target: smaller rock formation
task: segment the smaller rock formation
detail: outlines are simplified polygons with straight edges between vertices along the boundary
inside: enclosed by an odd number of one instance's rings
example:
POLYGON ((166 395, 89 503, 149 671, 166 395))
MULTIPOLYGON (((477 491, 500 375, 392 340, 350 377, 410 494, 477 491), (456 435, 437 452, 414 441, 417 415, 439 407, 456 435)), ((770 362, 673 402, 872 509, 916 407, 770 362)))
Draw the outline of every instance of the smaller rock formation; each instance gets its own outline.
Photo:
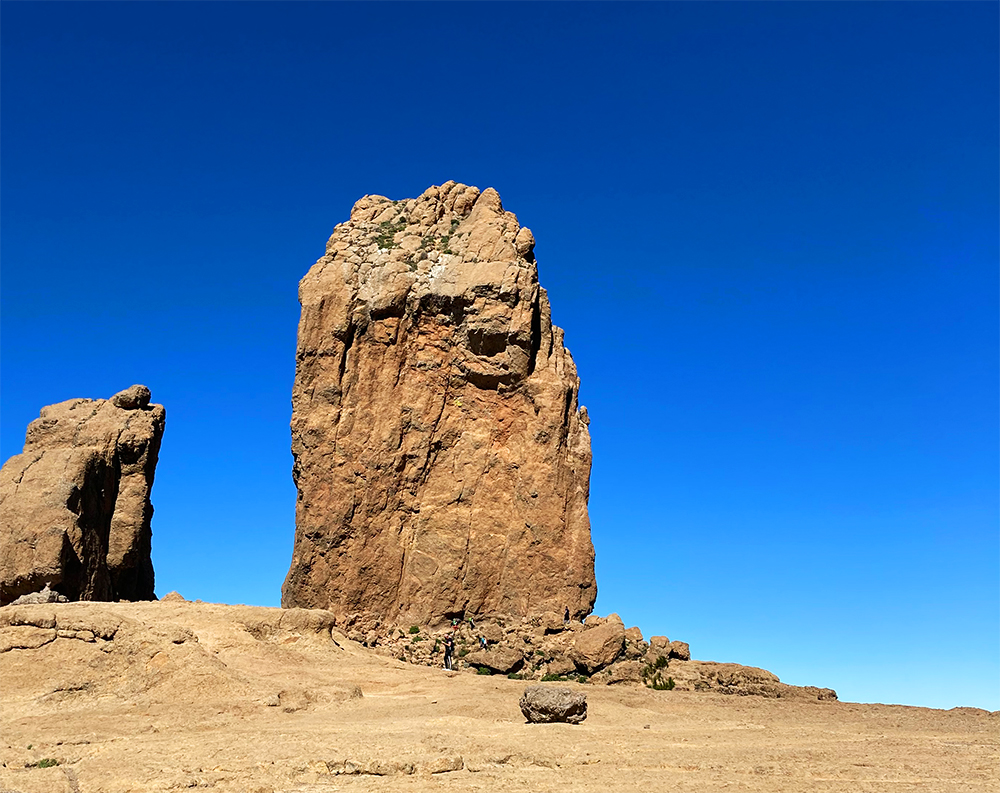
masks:
POLYGON ((520 700, 520 709, 529 723, 547 723, 560 722, 578 724, 587 718, 587 708, 586 697, 581 693, 574 693, 570 689, 545 686, 532 686, 525 689, 520 700))
POLYGON ((74 399, 43 408, 39 417, 28 426, 23 453, 8 459, 0 472, 0 607, 30 593, 44 592, 43 585, 70 600, 155 600, 151 547, 151 489, 165 422, 164 407, 150 404, 150 389, 137 384, 107 400, 74 399))
POLYGON ((689 644, 656 635, 646 642, 639 627, 626 627, 619 615, 589 616, 584 623, 563 620, 557 613, 544 613, 535 617, 495 614, 481 616, 473 626, 464 622, 454 626, 416 625, 407 630, 385 625, 373 630, 365 619, 336 620, 349 639, 361 642, 382 654, 418 665, 443 666, 444 640, 450 634, 455 644, 455 669, 480 674, 505 674, 510 678, 548 682, 576 682, 597 685, 636 685, 664 691, 711 691, 731 695, 812 700, 837 700, 836 692, 829 689, 788 685, 766 670, 732 664, 691 660, 689 644))

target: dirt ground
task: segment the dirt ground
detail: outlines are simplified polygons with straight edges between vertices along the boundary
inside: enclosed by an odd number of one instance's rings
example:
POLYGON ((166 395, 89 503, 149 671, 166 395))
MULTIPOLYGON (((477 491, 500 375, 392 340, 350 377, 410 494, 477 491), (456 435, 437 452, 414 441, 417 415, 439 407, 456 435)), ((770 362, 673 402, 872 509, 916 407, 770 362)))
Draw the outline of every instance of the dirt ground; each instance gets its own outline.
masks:
POLYGON ((582 725, 526 725, 517 704, 525 682, 410 665, 375 654, 343 637, 320 613, 179 602, 151 603, 78 603, 0 608, 0 790, 27 793, 83 793, 178 790, 191 788, 262 793, 349 791, 698 791, 995 791, 1000 789, 1000 715, 974 709, 936 710, 911 707, 773 699, 616 686, 562 684, 587 693, 589 713, 582 725))

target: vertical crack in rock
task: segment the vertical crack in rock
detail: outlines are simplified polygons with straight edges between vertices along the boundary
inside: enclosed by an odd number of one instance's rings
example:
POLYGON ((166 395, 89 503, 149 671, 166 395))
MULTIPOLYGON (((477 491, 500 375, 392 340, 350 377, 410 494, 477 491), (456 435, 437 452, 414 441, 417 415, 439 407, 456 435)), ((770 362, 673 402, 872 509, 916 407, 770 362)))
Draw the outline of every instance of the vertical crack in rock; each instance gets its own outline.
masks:
POLYGON ((538 283, 533 234, 504 209, 497 192, 449 182, 403 202, 369 195, 356 202, 349 220, 336 226, 322 257, 300 282, 301 315, 291 424, 294 480, 297 488, 296 533, 291 564, 281 595, 284 607, 325 607, 346 618, 355 615, 393 623, 429 622, 467 613, 533 614, 550 611, 582 617, 591 611, 597 593, 587 507, 591 454, 586 415, 578 406, 579 379, 560 330, 552 326, 548 296, 538 283))
POLYGON ((45 407, 27 429, 23 452, 9 459, 0 472, 0 605, 41 589, 46 585, 72 600, 154 600, 154 576, 151 558, 151 521, 153 512, 150 497, 165 421, 164 407, 149 404, 149 389, 135 385, 107 400, 75 399, 45 407))

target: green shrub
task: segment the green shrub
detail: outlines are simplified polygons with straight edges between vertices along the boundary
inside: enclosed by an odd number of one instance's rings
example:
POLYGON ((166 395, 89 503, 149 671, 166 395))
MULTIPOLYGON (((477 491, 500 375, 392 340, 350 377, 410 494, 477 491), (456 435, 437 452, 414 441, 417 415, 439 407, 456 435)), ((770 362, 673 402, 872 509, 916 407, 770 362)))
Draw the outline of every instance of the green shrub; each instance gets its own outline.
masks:
POLYGON ((414 634, 418 634, 420 631, 420 627, 416 625, 412 625, 409 629, 409 634, 413 635, 414 634))
POLYGON ((507 675, 508 679, 518 680, 522 680, 526 679, 526 674, 512 672, 507 675))
POLYGON ((488 669, 490 668, 483 666, 477 667, 477 675, 492 675, 494 670, 488 669))
POLYGON ((665 668, 668 666, 668 658, 660 654, 656 660, 654 666, 657 670, 665 668))
POLYGON ((586 676, 581 674, 576 677, 576 681, 581 684, 585 684, 589 682, 589 678, 586 676))
POLYGON ((464 647, 463 647, 459 650, 458 655, 459 658, 464 657, 469 654, 469 652, 468 648, 464 647))
POLYGON ((658 677, 652 684, 651 687, 655 690, 674 690, 676 683, 672 677, 668 677, 665 681, 658 677))
POLYGON ((541 678, 542 682, 567 682, 568 678, 564 675, 561 675, 549 673, 550 674, 546 674, 541 678))
POLYGON ((33 763, 28 763, 25 767, 31 768, 29 767, 45 768, 54 767, 59 765, 59 760, 52 758, 45 758, 33 763))
POLYGON ((404 229, 408 225, 404 219, 396 223, 389 221, 385 221, 379 224, 380 232, 375 241, 379 248, 386 249, 390 249, 399 246, 394 240, 395 233, 404 229))

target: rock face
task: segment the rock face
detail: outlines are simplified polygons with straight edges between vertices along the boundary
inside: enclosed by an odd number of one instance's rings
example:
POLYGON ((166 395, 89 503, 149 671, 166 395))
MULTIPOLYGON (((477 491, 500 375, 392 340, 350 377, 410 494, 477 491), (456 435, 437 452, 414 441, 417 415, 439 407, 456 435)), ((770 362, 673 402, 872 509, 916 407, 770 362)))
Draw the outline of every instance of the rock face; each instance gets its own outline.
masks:
POLYGON ((570 689, 545 686, 532 686, 525 689, 520 700, 520 709, 529 723, 544 723, 561 722, 578 724, 585 720, 587 715, 586 697, 581 693, 573 693, 570 689))
POLYGON ((589 627, 575 635, 571 657, 584 672, 590 674, 612 663, 623 650, 625 639, 625 629, 620 619, 616 621, 607 621, 593 627, 589 627))
POLYGON ((449 182, 403 202, 371 195, 356 202, 350 220, 336 227, 323 256, 300 282, 301 312, 292 416, 293 475, 298 491, 293 559, 283 588, 282 605, 326 608, 343 617, 362 615, 390 624, 423 623, 471 614, 589 614, 595 599, 594 557, 587 512, 591 458, 587 413, 577 402, 579 380, 561 330, 552 325, 548 297, 538 283, 531 232, 503 209, 498 193, 449 182))
POLYGON ((150 555, 152 506, 149 498, 165 421, 164 407, 149 404, 150 394, 146 386, 134 386, 106 400, 75 399, 43 408, 39 417, 28 426, 23 453, 8 459, 0 472, 0 606, 47 586, 71 600, 154 600, 154 575, 150 555))

